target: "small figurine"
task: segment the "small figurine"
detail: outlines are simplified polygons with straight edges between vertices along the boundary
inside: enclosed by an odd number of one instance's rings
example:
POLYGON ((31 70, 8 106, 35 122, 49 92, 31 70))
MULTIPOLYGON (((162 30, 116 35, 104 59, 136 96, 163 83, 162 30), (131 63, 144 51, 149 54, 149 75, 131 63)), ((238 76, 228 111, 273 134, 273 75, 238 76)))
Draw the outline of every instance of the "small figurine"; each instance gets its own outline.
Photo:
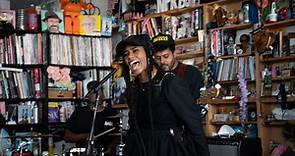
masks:
POLYGON ((276 22, 278 18, 278 14, 276 12, 276 3, 274 0, 271 5, 271 12, 272 13, 268 14, 267 18, 268 16, 268 21, 271 22, 276 22))
POLYGON ((78 18, 79 15, 81 10, 90 10, 94 8, 94 5, 91 3, 85 3, 84 0, 61 0, 61 7, 64 11, 64 17, 65 29, 65 33, 74 34, 78 34, 80 33, 80 29, 79 28, 80 22, 78 18))
POLYGON ((282 20, 290 19, 291 17, 290 13, 290 9, 288 7, 284 7, 280 9, 278 13, 279 15, 279 19, 282 20))
POLYGON ((214 8, 215 8, 214 11, 214 16, 218 27, 220 27, 224 26, 227 20, 226 12, 222 7, 215 5, 214 8))

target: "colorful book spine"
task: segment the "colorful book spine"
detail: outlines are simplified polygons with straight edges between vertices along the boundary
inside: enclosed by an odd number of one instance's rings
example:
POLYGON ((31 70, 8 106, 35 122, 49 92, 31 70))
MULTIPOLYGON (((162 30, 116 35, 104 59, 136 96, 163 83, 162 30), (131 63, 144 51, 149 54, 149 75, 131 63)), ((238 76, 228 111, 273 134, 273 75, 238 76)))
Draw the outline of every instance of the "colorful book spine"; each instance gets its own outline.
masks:
POLYGON ((33 71, 33 80, 34 84, 35 98, 41 98, 41 90, 40 77, 40 73, 38 68, 34 68, 33 71))

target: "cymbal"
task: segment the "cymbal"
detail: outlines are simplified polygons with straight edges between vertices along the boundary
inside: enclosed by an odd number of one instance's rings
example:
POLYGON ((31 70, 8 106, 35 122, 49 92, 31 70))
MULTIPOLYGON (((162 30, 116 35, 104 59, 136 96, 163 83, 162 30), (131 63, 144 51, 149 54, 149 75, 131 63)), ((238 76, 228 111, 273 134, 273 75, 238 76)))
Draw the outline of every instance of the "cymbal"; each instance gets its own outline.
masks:
POLYGON ((41 135, 37 134, 38 135, 31 134, 33 135, 23 135, 15 136, 1 137, 4 138, 46 138, 53 137, 57 138, 58 137, 62 137, 58 135, 46 134, 39 134, 41 135))

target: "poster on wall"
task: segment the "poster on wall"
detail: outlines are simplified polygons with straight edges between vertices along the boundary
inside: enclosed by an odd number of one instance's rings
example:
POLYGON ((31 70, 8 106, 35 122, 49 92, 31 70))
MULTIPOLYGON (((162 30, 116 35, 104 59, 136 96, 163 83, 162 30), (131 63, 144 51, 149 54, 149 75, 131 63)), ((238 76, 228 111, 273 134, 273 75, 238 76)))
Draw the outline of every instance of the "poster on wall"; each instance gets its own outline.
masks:
POLYGON ((13 10, 0 10, 0 17, 1 21, 7 21, 7 23, 10 23, 13 27, 14 29, 15 27, 15 22, 16 24, 15 17, 15 11, 13 10))
POLYGON ((64 22, 63 13, 61 12, 55 11, 41 10, 41 19, 42 23, 41 28, 42 26, 42 31, 48 31, 54 33, 64 33, 64 22))
POLYGON ((79 16, 80 30, 80 34, 83 35, 100 35, 101 25, 101 16, 99 15, 81 15, 79 16))
POLYGON ((103 17, 102 20, 102 22, 101 35, 106 36, 111 36, 112 34, 112 18, 110 17, 103 17))

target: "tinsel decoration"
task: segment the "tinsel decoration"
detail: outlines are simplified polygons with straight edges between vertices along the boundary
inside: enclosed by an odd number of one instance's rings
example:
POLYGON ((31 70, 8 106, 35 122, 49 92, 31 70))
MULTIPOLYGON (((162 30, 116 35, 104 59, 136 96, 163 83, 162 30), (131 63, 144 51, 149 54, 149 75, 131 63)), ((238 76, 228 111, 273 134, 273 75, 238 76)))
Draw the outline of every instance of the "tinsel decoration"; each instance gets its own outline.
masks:
POLYGON ((238 80, 239 84, 238 83, 240 90, 241 94, 239 103, 240 107, 240 120, 243 127, 247 119, 247 108, 248 96, 247 98, 248 94, 247 83, 245 79, 243 74, 243 70, 241 68, 241 66, 237 75, 238 80))

